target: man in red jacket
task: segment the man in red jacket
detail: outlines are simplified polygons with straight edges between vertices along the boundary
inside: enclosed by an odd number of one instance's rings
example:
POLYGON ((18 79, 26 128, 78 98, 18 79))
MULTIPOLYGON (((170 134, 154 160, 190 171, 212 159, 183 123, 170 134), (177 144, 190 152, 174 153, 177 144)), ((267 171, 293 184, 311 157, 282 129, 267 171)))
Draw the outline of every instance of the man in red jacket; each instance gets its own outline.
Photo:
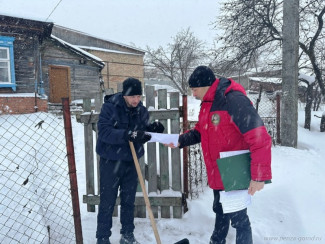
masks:
POLYGON ((193 96, 202 101, 199 116, 199 120, 193 129, 187 131, 179 137, 179 148, 199 143, 201 143, 208 176, 208 181, 209 187, 213 189, 214 195, 213 211, 216 213, 215 228, 210 240, 210 244, 225 243, 231 219, 231 224, 236 230, 236 244, 248 244, 252 243, 252 233, 249 219, 246 208, 236 212, 224 214, 221 205, 219 192, 225 189, 224 188, 217 164, 216 160, 220 158, 220 152, 234 151, 239 150, 249 150, 251 154, 251 180, 248 193, 253 195, 264 187, 264 181, 271 179, 271 139, 264 126, 263 122, 250 101, 247 97, 243 87, 231 79, 222 78, 216 79, 213 72, 209 67, 203 66, 199 66, 194 70, 189 79, 189 85, 192 90, 193 96))

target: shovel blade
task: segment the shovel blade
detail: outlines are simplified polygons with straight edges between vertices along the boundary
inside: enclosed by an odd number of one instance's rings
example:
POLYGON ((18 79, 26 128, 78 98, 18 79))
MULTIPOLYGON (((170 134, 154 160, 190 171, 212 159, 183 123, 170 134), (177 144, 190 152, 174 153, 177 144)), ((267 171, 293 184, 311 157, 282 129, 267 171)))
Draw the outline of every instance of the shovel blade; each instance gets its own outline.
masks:
POLYGON ((186 238, 183 239, 173 244, 189 244, 190 243, 188 239, 186 238))

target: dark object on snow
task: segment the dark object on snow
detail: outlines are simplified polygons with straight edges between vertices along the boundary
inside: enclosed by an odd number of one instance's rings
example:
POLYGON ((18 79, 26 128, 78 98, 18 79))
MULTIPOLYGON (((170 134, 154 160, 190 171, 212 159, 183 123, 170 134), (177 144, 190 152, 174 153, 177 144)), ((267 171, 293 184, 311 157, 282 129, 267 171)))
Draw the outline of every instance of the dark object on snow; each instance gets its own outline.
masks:
POLYGON ((325 113, 323 113, 323 115, 321 117, 316 115, 314 115, 315 117, 320 118, 321 118, 320 127, 320 132, 325 132, 325 113))
POLYGON ((42 120, 36 124, 36 125, 34 126, 39 128, 37 129, 42 128, 42 124, 44 123, 44 120, 42 120))
POLYGON ((186 238, 184 239, 183 239, 173 244, 189 244, 190 243, 188 239, 186 238))
POLYGON ((323 114, 321 118, 320 128, 320 132, 325 132, 325 114, 323 114))

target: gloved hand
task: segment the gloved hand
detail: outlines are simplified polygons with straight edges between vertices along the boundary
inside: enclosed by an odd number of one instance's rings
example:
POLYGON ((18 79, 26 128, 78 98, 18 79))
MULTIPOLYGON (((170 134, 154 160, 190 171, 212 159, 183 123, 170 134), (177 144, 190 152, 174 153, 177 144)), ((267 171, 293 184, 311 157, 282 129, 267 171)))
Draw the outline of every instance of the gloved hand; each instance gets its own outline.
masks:
POLYGON ((150 140, 151 139, 151 135, 149 134, 147 134, 143 131, 139 131, 140 130, 136 131, 129 131, 128 134, 128 140, 132 142, 142 143, 143 144, 150 140))
POLYGON ((163 125, 161 124, 163 123, 158 122, 155 122, 151 123, 151 124, 147 126, 147 130, 148 132, 163 133, 164 129, 165 129, 163 125))

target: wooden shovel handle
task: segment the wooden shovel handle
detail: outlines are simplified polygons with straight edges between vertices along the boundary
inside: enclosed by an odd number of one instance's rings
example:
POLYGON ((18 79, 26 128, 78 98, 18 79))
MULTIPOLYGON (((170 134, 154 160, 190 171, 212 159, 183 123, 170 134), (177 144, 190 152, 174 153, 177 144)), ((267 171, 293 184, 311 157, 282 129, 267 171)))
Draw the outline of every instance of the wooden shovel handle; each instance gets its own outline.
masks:
POLYGON ((129 141, 129 143, 131 150, 133 158, 138 176, 141 187, 143 194, 145 202, 149 215, 149 216, 154 233, 156 239, 156 243, 159 244, 161 244, 161 242, 157 228, 154 218, 151 208, 150 202, 147 194, 143 178, 142 174, 138 160, 133 143, 134 142, 129 141))

